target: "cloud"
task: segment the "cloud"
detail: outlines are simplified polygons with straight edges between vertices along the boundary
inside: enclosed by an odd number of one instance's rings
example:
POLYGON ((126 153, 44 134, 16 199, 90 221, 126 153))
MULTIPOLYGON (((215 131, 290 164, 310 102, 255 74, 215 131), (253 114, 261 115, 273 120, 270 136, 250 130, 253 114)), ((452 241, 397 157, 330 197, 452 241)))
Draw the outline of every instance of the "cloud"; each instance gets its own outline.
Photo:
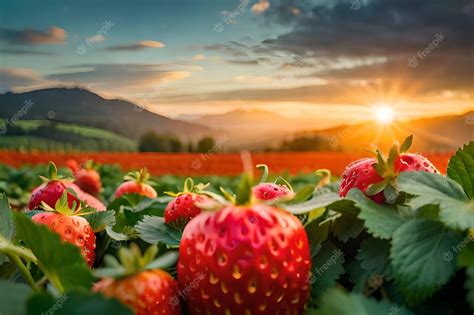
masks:
POLYGON ((16 89, 14 88, 29 86, 37 84, 43 82, 44 79, 37 73, 31 69, 21 68, 0 68, 0 91, 6 91, 16 89))
POLYGON ((2 54, 13 55, 17 56, 20 55, 26 55, 45 56, 53 56, 58 54, 51 52, 40 51, 25 49, 10 49, 4 48, 6 49, 0 49, 0 53, 2 54))
POLYGON ((259 0, 259 2, 253 5, 251 9, 253 13, 258 14, 260 14, 264 12, 270 8, 270 4, 268 0, 259 0))
POLYGON ((226 60, 226 62, 230 64, 241 65, 257 65, 270 64, 273 62, 270 58, 260 57, 261 58, 251 59, 238 59, 226 60))
POLYGON ((146 41, 141 41, 137 43, 108 47, 106 50, 113 51, 131 51, 140 50, 148 48, 162 48, 166 45, 162 43, 157 41, 145 40, 146 41))
POLYGON ((193 56, 192 60, 193 59, 195 61, 201 61, 206 59, 206 56, 202 54, 200 54, 193 56))
POLYGON ((82 64, 65 68, 62 72, 46 76, 49 79, 64 82, 72 82, 80 84, 84 84, 91 88, 98 89, 102 89, 107 92, 114 92, 122 95, 129 93, 143 93, 147 91, 152 90, 158 86, 187 78, 195 71, 200 71, 202 68, 198 66, 173 64, 82 64))
POLYGON ((49 45, 62 44, 66 42, 67 38, 67 34, 65 30, 58 27, 54 26, 45 31, 30 29, 18 30, 8 29, 4 28, 0 29, 0 39, 1 39, 11 44, 34 45, 49 45))

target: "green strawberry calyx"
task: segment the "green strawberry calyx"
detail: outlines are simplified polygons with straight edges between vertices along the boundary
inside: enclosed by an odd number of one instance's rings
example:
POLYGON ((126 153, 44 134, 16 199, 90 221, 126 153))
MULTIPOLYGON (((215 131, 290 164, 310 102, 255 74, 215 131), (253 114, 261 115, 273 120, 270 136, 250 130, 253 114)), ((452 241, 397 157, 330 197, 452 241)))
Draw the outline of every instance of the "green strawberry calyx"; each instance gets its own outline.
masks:
POLYGON ((133 171, 126 174, 123 179, 126 181, 133 181, 139 184, 146 184, 153 185, 157 184, 150 180, 150 174, 147 170, 146 168, 143 168, 139 171, 133 171))
POLYGON ((69 206, 68 201, 68 193, 76 194, 70 189, 66 189, 61 196, 61 198, 56 201, 54 208, 50 206, 43 201, 41 203, 43 210, 51 212, 54 212, 69 216, 83 216, 89 214, 93 212, 93 208, 87 207, 81 208, 79 203, 73 201, 72 207, 69 206))
POLYGON ((99 278, 122 278, 130 276, 146 270, 164 269, 172 267, 176 264, 178 257, 178 251, 169 251, 155 259, 155 258, 159 251, 157 246, 153 245, 147 248, 143 254, 138 245, 134 243, 131 243, 129 248, 121 247, 118 252, 118 259, 111 255, 107 255, 104 257, 105 267, 96 269, 93 274, 99 278))
POLYGON ((372 165, 377 172, 384 180, 378 183, 371 184, 366 191, 367 195, 372 196, 377 194, 383 191, 387 191, 396 192, 396 186, 394 182, 398 175, 398 172, 395 168, 395 163, 399 158, 401 154, 406 152, 411 147, 413 140, 413 135, 408 136, 401 145, 396 141, 390 150, 387 159, 379 149, 375 151, 377 162, 372 165))

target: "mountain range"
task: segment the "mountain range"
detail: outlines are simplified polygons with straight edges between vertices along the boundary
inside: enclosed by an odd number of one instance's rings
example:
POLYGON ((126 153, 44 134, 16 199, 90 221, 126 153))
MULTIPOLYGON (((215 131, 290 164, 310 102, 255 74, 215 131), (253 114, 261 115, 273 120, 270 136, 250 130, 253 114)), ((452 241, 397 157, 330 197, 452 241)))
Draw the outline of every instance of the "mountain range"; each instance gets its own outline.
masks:
POLYGON ((196 139, 212 132, 210 128, 196 124, 173 119, 153 113, 128 101, 116 99, 105 99, 90 91, 78 88, 51 88, 22 93, 8 92, 0 95, 0 117, 4 118, 13 117, 19 112, 26 101, 30 100, 32 104, 22 119, 31 120, 43 120, 50 119, 52 115, 55 121, 104 129, 136 140, 145 132, 151 130, 163 134, 169 134, 185 138, 196 139))
POLYGON ((422 151, 450 151, 474 139, 474 112, 469 112, 464 114, 397 122, 387 126, 380 125, 374 122, 364 122, 351 126, 340 126, 327 129, 315 129, 316 122, 307 118, 286 117, 270 111, 260 110, 235 110, 222 114, 200 116, 188 115, 173 119, 151 112, 128 101, 117 99, 106 99, 85 89, 75 88, 50 88, 22 93, 8 92, 0 95, 0 118, 11 118, 19 114, 26 101, 30 100, 32 104, 24 115, 19 115, 21 120, 53 120, 57 122, 103 129, 136 141, 146 132, 152 130, 160 134, 174 135, 182 139, 196 141, 204 136, 225 137, 226 141, 221 144, 225 150, 239 150, 244 148, 259 151, 271 148, 277 149, 282 142, 310 138, 316 138, 330 145, 331 149, 345 151, 363 150, 373 145, 384 147, 395 139, 401 140, 409 134, 415 134, 414 150, 422 151))

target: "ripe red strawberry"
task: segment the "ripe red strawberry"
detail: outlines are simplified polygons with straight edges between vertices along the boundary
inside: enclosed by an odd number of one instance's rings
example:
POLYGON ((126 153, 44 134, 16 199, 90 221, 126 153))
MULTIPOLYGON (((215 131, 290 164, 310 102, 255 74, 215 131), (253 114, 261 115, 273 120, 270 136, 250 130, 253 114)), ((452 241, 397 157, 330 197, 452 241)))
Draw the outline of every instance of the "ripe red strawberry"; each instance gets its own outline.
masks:
POLYGON ((92 268, 95 259, 96 237, 90 225, 87 220, 76 214, 80 214, 74 211, 74 207, 68 207, 68 197, 67 192, 64 192, 60 199, 55 204, 54 208, 49 207, 46 203, 42 204, 47 211, 35 214, 32 218, 33 221, 39 224, 44 224, 52 231, 58 234, 63 241, 73 244, 80 248, 81 252, 87 263, 92 268))
POLYGON ((176 197, 168 203, 164 213, 165 223, 169 224, 179 229, 183 229, 190 220, 200 214, 202 210, 201 206, 206 203, 208 203, 210 198, 203 194, 199 194, 208 186, 203 184, 199 184, 195 186, 193 181, 190 177, 185 180, 183 192, 175 193, 167 193, 170 195, 176 197))
POLYGON ((49 171, 49 178, 42 177, 45 181, 45 182, 33 190, 29 202, 28 207, 30 210, 39 209, 42 207, 41 203, 44 202, 52 208, 66 190, 69 207, 73 207, 74 201, 78 206, 81 201, 91 207, 95 208, 99 211, 105 211, 106 209, 103 203, 94 197, 84 192, 76 185, 66 179, 58 178, 56 166, 51 161, 49 171))
MULTIPOLYGON (((355 161, 348 165, 342 176, 342 180, 339 192, 340 197, 345 197, 352 188, 358 188, 368 196, 375 202, 380 204, 386 201, 384 191, 387 189, 395 193, 394 198, 397 194, 393 182, 400 172, 413 171, 425 171, 431 173, 439 173, 435 166, 426 158, 419 154, 404 153, 411 145, 413 136, 409 136, 400 147, 397 142, 391 149, 387 161, 377 149, 377 158, 366 158, 355 161)), ((394 202, 396 198, 387 201, 394 202)))
POLYGON ((89 160, 85 163, 84 167, 80 168, 75 160, 68 160, 68 165, 73 173, 75 179, 74 183, 85 192, 93 196, 98 196, 102 188, 101 178, 98 172, 94 169, 94 165, 93 161, 89 160))
POLYGON ((274 204, 278 202, 287 201, 293 198, 295 195, 291 186, 287 181, 280 177, 277 180, 283 181, 283 185, 275 183, 265 182, 268 177, 268 169, 267 165, 259 164, 256 168, 262 169, 263 173, 259 184, 252 188, 252 193, 253 197, 258 201, 264 202, 268 204, 274 204))
POLYGON ((271 202, 287 200, 291 199, 294 195, 294 193, 291 189, 284 185, 280 185, 272 183, 262 183, 255 186, 252 190, 253 196, 258 200, 262 201, 271 202))
POLYGON ((178 280, 181 290, 186 293, 186 299, 191 314, 301 314, 309 296, 310 255, 307 237, 301 222, 294 216, 282 210, 265 205, 255 205, 253 206, 228 206, 216 212, 203 212, 188 223, 184 230, 180 246, 178 266, 178 280))
POLYGON ((131 172, 127 174, 124 178, 125 182, 122 183, 116 190, 114 197, 117 198, 125 194, 138 194, 152 199, 157 197, 157 193, 154 188, 150 184, 153 182, 149 181, 150 175, 146 170, 147 169, 143 169, 138 172, 131 172))
MULTIPOLYGON (((123 267, 111 255, 107 259, 115 261, 113 266, 116 270, 115 278, 111 278, 110 268, 108 268, 106 276, 94 286, 93 291, 102 293, 104 296, 117 299, 121 303, 130 307, 133 312, 138 315, 181 315, 181 310, 179 296, 178 286, 175 280, 166 272, 160 269, 148 269, 148 266, 158 251, 155 246, 150 247, 142 258, 138 246, 132 244, 130 250, 123 248, 119 249, 122 253, 117 256, 122 257, 126 256, 129 260, 122 260, 123 267)), ((95 273, 101 275, 100 269, 95 273)))

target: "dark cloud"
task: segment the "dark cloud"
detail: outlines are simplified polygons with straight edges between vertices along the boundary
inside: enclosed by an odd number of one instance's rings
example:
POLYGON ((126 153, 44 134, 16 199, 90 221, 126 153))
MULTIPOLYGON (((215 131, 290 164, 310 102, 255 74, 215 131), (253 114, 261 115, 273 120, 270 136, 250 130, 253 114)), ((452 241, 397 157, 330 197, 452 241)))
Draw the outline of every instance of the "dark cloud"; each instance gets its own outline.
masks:
POLYGON ((249 59, 236 59, 226 60, 226 62, 230 64, 241 65, 258 65, 269 64, 273 63, 272 59, 268 58, 265 58, 261 57, 263 58, 249 59))
MULTIPOLYGON (((474 29, 474 16, 468 1, 460 0, 453 0, 448 3, 443 0, 426 1, 422 0, 356 0, 331 2, 313 5, 310 9, 300 11, 303 16, 292 16, 287 14, 289 8, 295 5, 295 1, 283 0, 273 4, 265 15, 270 21, 292 25, 292 30, 275 38, 263 41, 263 46, 268 49, 278 49, 303 54, 309 50, 320 56, 348 56, 412 54, 430 43, 437 32, 447 36, 442 49, 451 53, 472 52, 472 29, 474 29), (356 11, 353 5, 354 1, 358 1, 362 5, 356 11)), ((304 1, 306 8, 310 1, 304 1)))
POLYGON ((20 30, 8 29, 4 28, 0 29, 0 39, 1 39, 11 44, 32 45, 38 45, 47 44, 52 45, 65 43, 67 39, 67 34, 64 29, 57 27, 51 27, 45 31, 40 30, 28 29, 20 30))

